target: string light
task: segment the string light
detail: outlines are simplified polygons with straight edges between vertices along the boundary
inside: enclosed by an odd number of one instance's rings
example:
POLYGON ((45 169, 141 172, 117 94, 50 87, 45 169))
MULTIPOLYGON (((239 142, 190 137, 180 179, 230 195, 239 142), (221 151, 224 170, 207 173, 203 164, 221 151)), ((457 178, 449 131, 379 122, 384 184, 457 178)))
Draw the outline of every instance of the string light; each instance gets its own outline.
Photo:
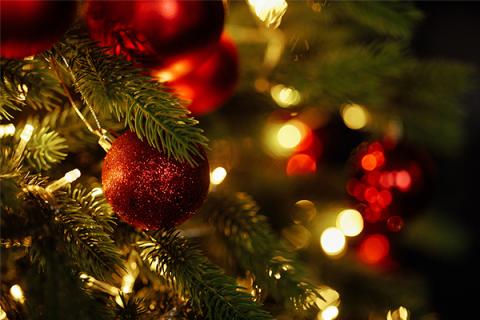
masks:
POLYGON ((27 123, 23 129, 20 136, 20 141, 15 151, 14 158, 14 163, 18 164, 21 160, 26 147, 33 134, 34 128, 32 125, 27 123))
POLYGON ((322 311, 319 318, 322 320, 332 320, 338 317, 339 311, 338 307, 331 305, 333 306, 328 306, 327 308, 322 311))
POLYGON ((364 128, 368 123, 369 115, 365 108, 357 104, 349 104, 344 107, 342 111, 342 117, 344 122, 347 127, 353 130, 358 130, 364 128))
POLYGON ((5 311, 1 308, 1 305, 0 307, 0 320, 5 320, 7 319, 7 315, 5 311))
POLYGON ((298 105, 301 101, 301 96, 299 91, 292 87, 288 87, 280 84, 276 84, 271 88, 270 93, 273 99, 280 107, 287 108, 298 105))
POLYGON ((340 229, 333 227, 331 227, 324 230, 320 238, 320 243, 322 248, 327 255, 334 256, 340 254, 344 249, 346 244, 346 240, 344 235, 340 229))
POLYGON ((21 287, 17 284, 14 284, 10 289, 10 293, 13 299, 18 302, 23 303, 25 302, 25 299, 23 291, 21 287))
POLYGON ((91 196, 93 198, 95 198, 103 194, 103 192, 102 188, 98 187, 96 187, 92 189, 91 196))
POLYGON ((340 212, 337 217, 336 222, 336 226, 342 231, 345 236, 353 237, 359 235, 363 229, 364 225, 363 219, 361 214, 357 210, 351 209, 347 209, 340 212))
POLYGON ((15 128, 14 124, 10 123, 11 124, 1 125, 0 126, 0 138, 7 136, 13 136, 15 132, 15 128))
POLYGON ((218 185, 222 183, 226 177, 227 176, 227 172, 225 168, 221 167, 216 167, 210 174, 210 180, 211 184, 216 185, 218 185))
POLYGON ((68 172, 60 179, 55 181, 46 187, 47 192, 53 192, 73 182, 78 179, 81 175, 81 173, 79 169, 75 169, 68 172))
POLYGON ((392 311, 388 311, 387 316, 387 320, 408 320, 409 318, 409 313, 407 309, 405 307, 401 306, 397 309, 392 311))
POLYGON ((280 25, 282 18, 286 11, 288 6, 287 2, 284 0, 248 0, 248 3, 252 12, 258 17, 258 19, 264 23, 266 27, 274 29, 280 25))

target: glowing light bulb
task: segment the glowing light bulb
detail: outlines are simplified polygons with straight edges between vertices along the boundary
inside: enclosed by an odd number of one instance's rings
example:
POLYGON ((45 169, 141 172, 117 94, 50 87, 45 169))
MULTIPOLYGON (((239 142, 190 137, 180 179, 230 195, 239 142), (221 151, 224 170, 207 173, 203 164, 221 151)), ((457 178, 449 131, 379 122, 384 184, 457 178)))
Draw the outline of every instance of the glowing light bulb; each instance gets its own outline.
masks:
POLYGON ((75 169, 66 173, 62 178, 55 181, 50 184, 45 189, 49 192, 53 192, 73 182, 78 179, 81 175, 81 173, 79 169, 75 169))
POLYGON ((321 312, 321 320, 332 320, 338 317, 339 311, 338 307, 334 306, 329 306, 321 312))
POLYGON ((365 108, 359 105, 355 104, 349 104, 344 107, 342 111, 342 117, 344 122, 347 127, 354 130, 358 130, 363 128, 367 125, 369 118, 368 113, 365 108))
POLYGON ((14 135, 15 131, 15 127, 14 124, 10 123, 11 124, 1 125, 0 126, 0 138, 4 137, 5 136, 10 136, 14 135))
POLYGON ((103 192, 102 188, 98 187, 92 189, 91 196, 94 198, 103 194, 103 192))
POLYGON ((19 302, 22 303, 26 300, 25 299, 22 288, 17 284, 14 284, 10 289, 10 293, 11 295, 14 300, 19 302))
POLYGON ((408 320, 409 318, 409 313, 407 309, 405 307, 401 306, 397 309, 392 311, 389 311, 387 314, 387 320, 408 320))
POLYGON ((277 137, 278 142, 283 148, 287 149, 291 149, 299 145, 302 140, 302 133, 298 126, 292 123, 288 123, 284 125, 278 130, 277 137))
POLYGON ((27 142, 30 140, 33 133, 34 128, 32 125, 28 124, 26 124, 20 136, 21 140, 27 142))
POLYGON ((131 274, 127 274, 123 276, 122 281, 122 285, 121 289, 123 293, 131 293, 135 282, 135 277, 131 274))
POLYGON ((214 185, 218 185, 222 183, 226 177, 227 176, 227 172, 225 168, 221 167, 216 167, 210 174, 210 182, 214 185))
POLYGON ((276 28, 280 25, 282 18, 286 11, 288 6, 287 2, 284 0, 248 0, 248 3, 252 11, 267 27, 272 28, 276 28))
POLYGON ((357 210, 351 209, 347 209, 340 212, 337 217, 336 222, 336 226, 342 231, 345 236, 353 237, 359 235, 363 229, 364 225, 363 219, 361 214, 357 210))
POLYGON ((0 307, 0 320, 3 320, 7 319, 7 315, 5 311, 0 307))
POLYGON ((298 105, 301 101, 301 96, 299 91, 292 87, 287 87, 283 85, 279 84, 272 87, 270 92, 273 99, 280 107, 286 108, 298 105))
POLYGON ((328 256, 329 255, 334 256, 340 254, 344 249, 346 244, 346 240, 344 235, 340 229, 333 227, 324 230, 320 238, 320 243, 322 248, 328 256))

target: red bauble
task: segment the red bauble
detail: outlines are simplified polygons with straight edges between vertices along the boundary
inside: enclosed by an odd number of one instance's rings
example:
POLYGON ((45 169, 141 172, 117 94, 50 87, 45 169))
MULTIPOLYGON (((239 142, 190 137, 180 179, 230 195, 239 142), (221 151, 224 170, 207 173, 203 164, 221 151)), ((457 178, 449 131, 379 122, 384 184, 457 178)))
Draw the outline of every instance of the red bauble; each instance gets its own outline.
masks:
POLYGON ((114 47, 112 53, 125 55, 129 59, 147 68, 154 66, 164 68, 165 73, 170 71, 176 75, 182 75, 192 70, 194 66, 208 55, 208 48, 217 42, 223 30, 224 18, 224 9, 223 2, 219 0, 201 0, 195 1, 173 0, 137 0, 121 1, 89 0, 85 11, 86 21, 93 39, 99 41, 102 46, 114 47))
POLYGON ((105 158, 102 169, 102 181, 104 193, 107 200, 121 219, 134 226, 143 229, 152 229, 169 228, 179 224, 188 219, 203 203, 208 192, 209 184, 209 163, 202 148, 203 159, 197 158, 198 166, 193 167, 187 163, 181 163, 152 147, 147 142, 139 140, 135 133, 129 131, 114 141, 105 158))
POLYGON ((431 193, 432 165, 427 155, 409 145, 404 143, 396 145, 376 141, 362 144, 356 151, 352 158, 352 176, 347 185, 347 191, 360 205, 365 220, 369 223, 380 222, 388 226, 388 230, 392 231, 392 221, 398 221, 398 218, 410 216, 421 209, 429 200, 431 193), (392 220, 391 217, 397 217, 392 220))
POLYGON ((206 61, 196 68, 190 73, 180 78, 166 83, 166 85, 170 87, 182 98, 191 102, 187 107, 194 115, 200 115, 208 113, 216 109, 220 106, 233 94, 238 78, 238 56, 236 47, 232 40, 224 34, 216 46, 214 51, 206 61))
POLYGON ((66 1, 24 0, 0 0, 0 56, 4 58, 22 58, 37 54, 48 49, 55 44, 65 32, 74 19, 77 7, 77 1, 66 1))

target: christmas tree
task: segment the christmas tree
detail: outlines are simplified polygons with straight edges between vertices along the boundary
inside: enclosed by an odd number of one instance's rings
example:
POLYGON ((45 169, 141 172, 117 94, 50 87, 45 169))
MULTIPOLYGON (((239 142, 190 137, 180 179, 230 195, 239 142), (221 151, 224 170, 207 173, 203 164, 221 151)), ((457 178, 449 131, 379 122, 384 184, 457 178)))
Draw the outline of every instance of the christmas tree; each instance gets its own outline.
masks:
POLYGON ((0 319, 385 319, 436 318, 425 278, 410 268, 406 257, 424 251, 450 254, 464 250, 463 238, 449 228, 450 237, 435 220, 437 160, 462 151, 462 115, 458 107, 469 86, 470 68, 456 61, 419 59, 410 50, 414 32, 424 15, 410 2, 338 2, 251 0, 242 2, 162 0, 98 1, 1 1, 1 69, 0 140, 1 280, 0 319))

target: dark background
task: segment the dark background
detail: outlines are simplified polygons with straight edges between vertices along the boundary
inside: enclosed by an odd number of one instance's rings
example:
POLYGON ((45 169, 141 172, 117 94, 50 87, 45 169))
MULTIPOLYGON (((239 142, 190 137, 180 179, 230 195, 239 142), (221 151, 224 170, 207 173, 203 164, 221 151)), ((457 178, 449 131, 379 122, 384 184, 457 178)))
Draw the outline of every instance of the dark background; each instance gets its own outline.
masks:
POLYGON ((425 13, 425 19, 418 27, 412 45, 417 56, 429 58, 449 58, 469 64, 474 70, 471 89, 463 102, 465 142, 462 153, 448 158, 437 159, 439 163, 440 183, 439 188, 441 204, 446 210, 472 238, 468 253, 463 258, 448 262, 419 257, 415 264, 430 280, 434 309, 441 315, 441 319, 460 319, 465 315, 470 315, 466 319, 478 318, 478 297, 480 265, 479 261, 480 238, 479 240, 480 212, 477 204, 480 193, 480 185, 478 165, 480 161, 479 150, 477 143, 480 136, 480 2, 473 1, 465 2, 422 1, 415 4, 425 13))

